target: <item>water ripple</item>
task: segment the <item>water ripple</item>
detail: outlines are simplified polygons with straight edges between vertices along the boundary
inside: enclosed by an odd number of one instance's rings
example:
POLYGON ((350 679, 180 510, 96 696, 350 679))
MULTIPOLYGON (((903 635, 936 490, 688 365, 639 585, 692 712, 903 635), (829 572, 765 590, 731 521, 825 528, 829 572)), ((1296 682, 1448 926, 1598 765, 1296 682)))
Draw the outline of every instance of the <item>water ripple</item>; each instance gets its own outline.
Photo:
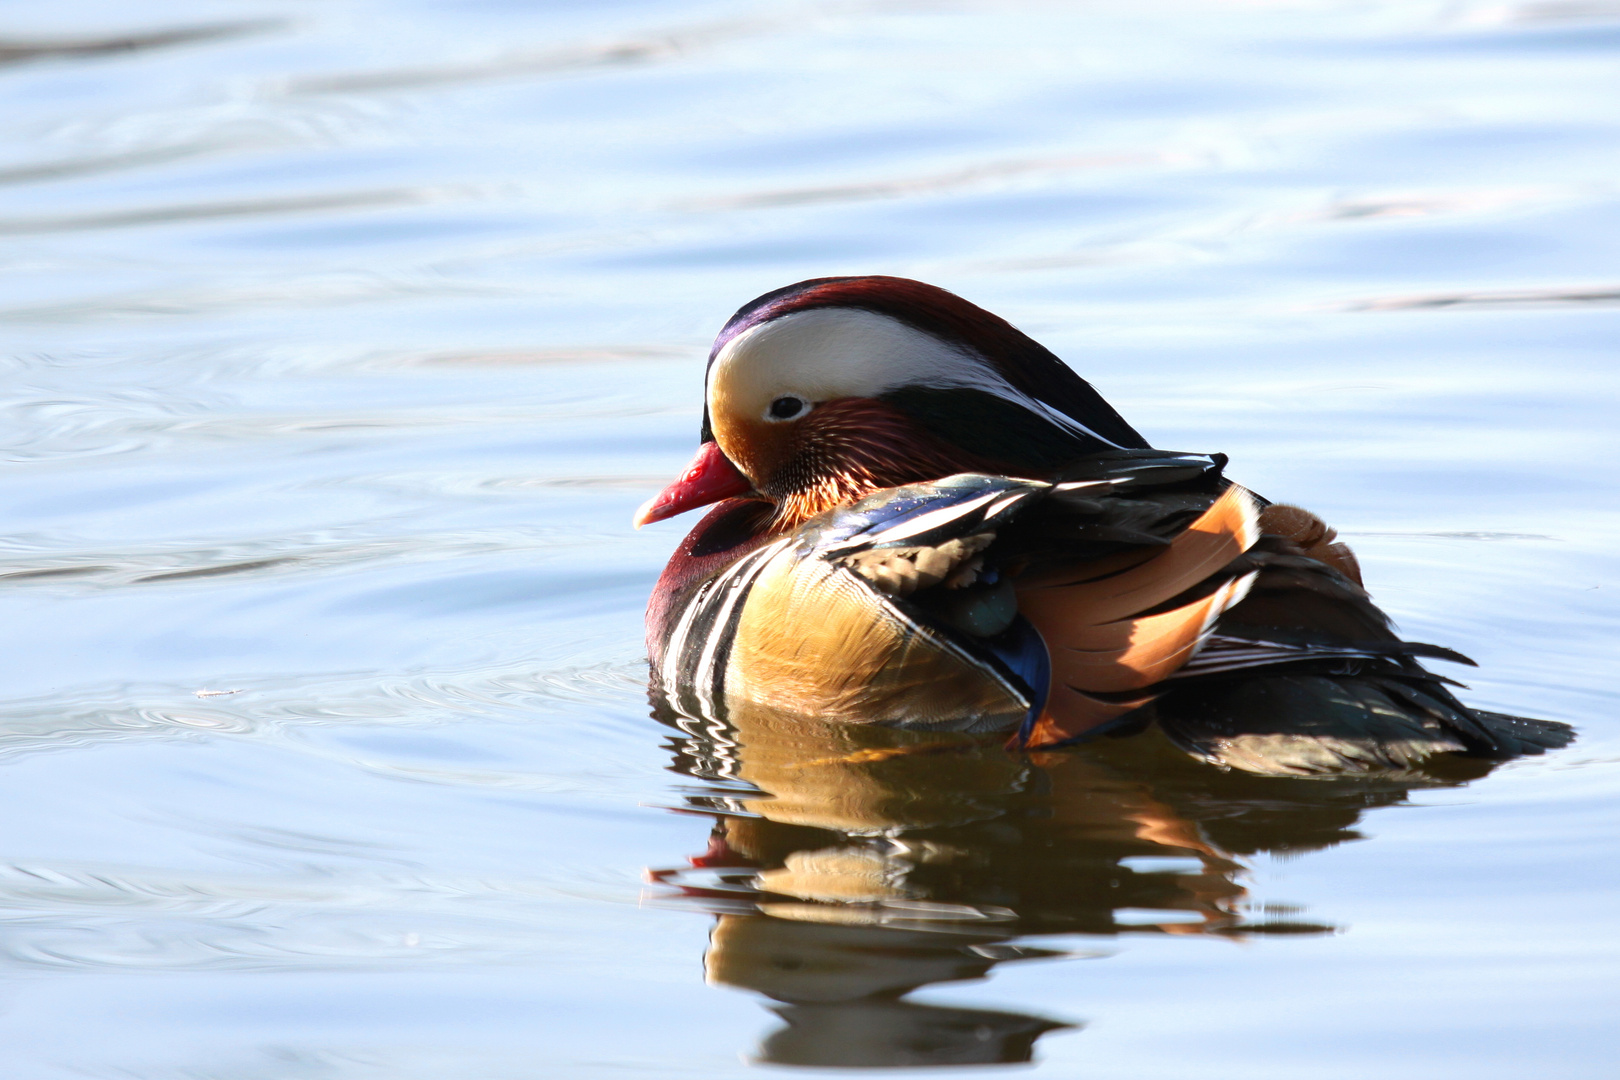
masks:
POLYGON ((362 435, 481 425, 542 425, 548 422, 623 418, 692 411, 685 403, 652 410, 626 402, 522 407, 467 407, 421 408, 371 412, 231 413, 221 409, 208 412, 197 404, 155 398, 148 401, 32 401, 0 407, 0 414, 12 418, 10 438, 0 442, 0 456, 14 462, 123 454, 178 442, 253 441, 317 435, 362 435))
POLYGON ((1599 285, 1580 287, 1557 287, 1469 291, 1381 296, 1352 301, 1339 305, 1339 310, 1354 311, 1376 311, 1478 307, 1544 308, 1597 306, 1620 303, 1620 285, 1599 285))
POLYGON ((139 52, 268 32, 286 27, 287 23, 279 18, 208 24, 97 37, 24 40, 18 39, 0 39, 0 66, 47 59, 98 57, 139 52))
POLYGON ((493 298, 520 295, 524 290, 517 286, 488 282, 455 281, 427 271, 393 269, 389 270, 338 270, 267 280, 252 278, 219 286, 186 285, 40 304, 29 304, 0 309, 0 320, 17 323, 81 325, 102 320, 197 315, 260 308, 295 310, 403 300, 415 297, 452 298, 493 298))
POLYGON ((598 44, 510 53, 470 63, 429 65, 391 70, 295 77, 285 83, 286 92, 297 95, 349 94, 418 89, 508 78, 535 77, 642 65, 684 57, 696 49, 781 26, 785 20, 756 18, 730 20, 598 44))
POLYGON ((1071 155, 1051 158, 989 162, 939 173, 891 180, 848 183, 679 200, 666 208, 677 211, 723 211, 903 198, 976 187, 1017 178, 1109 169, 1175 168, 1209 164, 1211 157, 1205 154, 1161 151, 1128 153, 1071 155))
MULTIPOLYGON (((341 676, 228 679, 234 693, 200 698, 211 687, 131 685, 76 689, 39 698, 0 703, 0 758, 42 750, 62 750, 136 738, 191 738, 202 734, 274 736, 291 727, 363 721, 431 725, 478 715, 532 723, 536 713, 641 700, 645 693, 645 660, 640 656, 580 662, 566 653, 549 661, 533 655, 468 668, 395 675, 366 672, 341 676)), ((305 745, 309 752, 360 763, 367 758, 305 745)), ((569 648, 575 657, 591 643, 577 640, 569 648)))
POLYGON ((555 931, 561 902, 581 894, 633 903, 636 881, 558 883, 555 879, 458 877, 410 872, 345 871, 342 876, 232 875, 188 873, 100 864, 0 862, 0 911, 7 913, 7 931, 0 939, 0 966, 15 969, 271 970, 360 969, 429 963, 524 963, 589 947, 555 931))
POLYGON ((116 228, 211 219, 375 208, 416 204, 462 197, 468 189, 444 188, 400 188, 367 191, 320 193, 301 195, 267 196, 254 199, 210 203, 198 202, 50 217, 0 219, 0 234, 45 233, 116 228))
POLYGON ((1603 21, 1620 19, 1620 4, 1612 0, 1533 0, 1527 3, 1487 4, 1476 7, 1466 7, 1455 17, 1458 25, 1474 27, 1515 26, 1538 26, 1574 22, 1603 21))
POLYGON ((335 538, 330 531, 302 536, 283 536, 186 549, 167 547, 113 551, 82 551, 18 556, 18 550, 41 546, 38 539, 0 538, 0 583, 9 585, 69 583, 80 588, 109 589, 246 574, 262 576, 264 572, 324 571, 367 562, 453 559, 506 552, 553 550, 613 542, 610 535, 586 536, 571 530, 533 526, 463 532, 425 533, 408 536, 376 536, 335 538))

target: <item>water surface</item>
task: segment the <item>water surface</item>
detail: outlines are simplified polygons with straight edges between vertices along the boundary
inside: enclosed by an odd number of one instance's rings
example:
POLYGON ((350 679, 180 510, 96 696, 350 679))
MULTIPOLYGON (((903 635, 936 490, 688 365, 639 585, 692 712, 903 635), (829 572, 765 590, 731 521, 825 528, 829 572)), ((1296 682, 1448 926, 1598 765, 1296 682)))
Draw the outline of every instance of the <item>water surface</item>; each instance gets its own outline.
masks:
POLYGON ((979 1065, 1028 1057, 1052 1077, 1597 1077, 1610 1075, 1620 936, 1613 926, 1620 746, 1614 689, 1620 304, 1620 7, 1603 3, 1170 2, 513 3, 496 0, 173 0, 158 7, 73 0, 8 8, 0 25, 1 496, 0 637, 10 662, 0 721, 0 1027, 8 1077, 275 1080, 745 1075, 765 1066, 979 1065), (1148 740, 1023 761, 970 750, 855 765, 769 730, 744 747, 648 715, 640 608, 683 523, 632 532, 628 517, 691 453, 707 341, 753 295, 804 277, 863 271, 920 276, 1006 315, 1088 376, 1156 446, 1233 455, 1232 474, 1272 499, 1310 505, 1354 542, 1375 595, 1409 635, 1473 654, 1471 704, 1576 723, 1575 747, 1491 772, 1334 785, 1246 778, 1194 768, 1148 740), (782 756, 799 766, 767 814, 750 783, 782 756))

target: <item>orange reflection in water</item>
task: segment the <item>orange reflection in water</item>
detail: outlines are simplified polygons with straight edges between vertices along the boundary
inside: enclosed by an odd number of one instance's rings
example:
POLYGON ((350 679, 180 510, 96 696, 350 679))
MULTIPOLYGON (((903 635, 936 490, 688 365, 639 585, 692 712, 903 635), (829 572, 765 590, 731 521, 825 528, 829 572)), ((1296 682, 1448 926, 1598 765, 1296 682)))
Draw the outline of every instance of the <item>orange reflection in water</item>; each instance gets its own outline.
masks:
POLYGON ((1039 1037, 1077 1024, 1041 1015, 919 1003, 906 995, 932 984, 982 979, 998 964, 1075 955, 1039 944, 1043 936, 1140 934, 1218 936, 1329 933, 1333 926, 1254 909, 1242 880, 1246 858, 1259 853, 1298 854, 1361 838, 1354 828, 1365 810, 1402 802, 1413 788, 1456 785, 1489 771, 1488 763, 1442 759, 1431 771, 1321 778, 1256 775, 1197 762, 1153 729, 1055 752, 1008 754, 999 739, 826 724, 760 709, 732 710, 723 720, 660 716, 683 733, 672 743, 677 771, 705 783, 687 790, 683 810, 713 818, 708 849, 683 868, 650 871, 654 900, 695 906, 717 917, 704 962, 709 982, 763 994, 784 1024, 765 1038, 755 1056, 759 1062, 813 1066, 892 1067, 1030 1062, 1039 1037))

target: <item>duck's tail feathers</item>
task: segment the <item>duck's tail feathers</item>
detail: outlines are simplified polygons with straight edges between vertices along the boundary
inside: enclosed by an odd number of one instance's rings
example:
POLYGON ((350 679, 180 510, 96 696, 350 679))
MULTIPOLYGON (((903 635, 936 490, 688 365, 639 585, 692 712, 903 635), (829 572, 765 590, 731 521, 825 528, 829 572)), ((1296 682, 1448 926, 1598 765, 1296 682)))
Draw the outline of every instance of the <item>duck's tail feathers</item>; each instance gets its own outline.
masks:
POLYGON ((1185 751, 1213 764, 1266 775, 1321 776, 1356 774, 1393 776, 1416 772, 1440 754, 1491 762, 1546 752, 1569 744, 1575 736, 1569 725, 1467 708, 1433 677, 1409 661, 1402 666, 1384 659, 1359 662, 1357 670, 1298 668, 1245 677, 1192 681, 1168 692, 1154 704, 1154 714, 1165 734, 1185 751))
POLYGON ((1494 752, 1482 753, 1478 756, 1503 759, 1521 756, 1532 756, 1569 746, 1575 739, 1574 727, 1565 723, 1474 709, 1470 709, 1471 717, 1492 738, 1494 752))

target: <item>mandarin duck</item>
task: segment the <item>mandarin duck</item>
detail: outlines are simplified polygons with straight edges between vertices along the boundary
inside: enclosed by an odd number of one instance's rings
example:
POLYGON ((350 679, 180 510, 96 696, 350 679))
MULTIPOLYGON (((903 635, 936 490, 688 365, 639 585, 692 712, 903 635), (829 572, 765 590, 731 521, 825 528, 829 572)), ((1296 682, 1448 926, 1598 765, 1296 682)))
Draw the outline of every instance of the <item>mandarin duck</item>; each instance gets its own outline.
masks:
POLYGON ((765 294, 741 308, 722 328, 709 358, 700 450, 684 474, 637 511, 636 526, 716 503, 671 556, 648 605, 647 628, 655 698, 678 715, 717 721, 740 707, 841 723, 972 733, 1005 732, 1008 748, 1038 750, 1101 734, 1136 730, 1155 716, 1183 750, 1226 767, 1294 774, 1402 769, 1443 753, 1498 760, 1564 745, 1574 736, 1567 725, 1469 709, 1418 658, 1473 663, 1446 648, 1402 640, 1363 588, 1355 556, 1315 514, 1265 500, 1224 477, 1226 457, 1155 450, 1079 374, 1010 323, 936 286, 884 275, 811 279, 765 294))

